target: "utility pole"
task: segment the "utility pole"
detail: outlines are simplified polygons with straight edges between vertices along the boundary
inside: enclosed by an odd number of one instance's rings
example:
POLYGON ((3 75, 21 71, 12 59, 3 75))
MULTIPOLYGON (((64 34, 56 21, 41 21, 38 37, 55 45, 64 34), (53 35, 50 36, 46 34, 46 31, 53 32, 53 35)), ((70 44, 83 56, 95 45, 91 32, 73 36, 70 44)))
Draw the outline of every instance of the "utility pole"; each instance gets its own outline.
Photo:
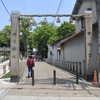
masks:
POLYGON ((98 74, 99 78, 98 79, 100 84, 100 0, 97 0, 97 15, 98 27, 98 58, 99 56, 98 61, 98 74))

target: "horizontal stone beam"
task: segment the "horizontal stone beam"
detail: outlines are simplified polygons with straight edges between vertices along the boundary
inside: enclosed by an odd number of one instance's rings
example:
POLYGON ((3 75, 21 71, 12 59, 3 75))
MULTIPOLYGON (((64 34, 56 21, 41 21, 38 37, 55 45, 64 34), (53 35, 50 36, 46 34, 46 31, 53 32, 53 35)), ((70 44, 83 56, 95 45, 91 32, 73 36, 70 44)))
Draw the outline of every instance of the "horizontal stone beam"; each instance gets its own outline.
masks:
POLYGON ((76 18, 88 15, 91 15, 89 14, 84 14, 76 15, 64 14, 28 14, 30 15, 26 14, 22 14, 19 16, 26 17, 69 17, 76 18))
POLYGON ((0 47, 0 51, 10 51, 10 47, 6 47, 4 48, 5 47, 0 47))

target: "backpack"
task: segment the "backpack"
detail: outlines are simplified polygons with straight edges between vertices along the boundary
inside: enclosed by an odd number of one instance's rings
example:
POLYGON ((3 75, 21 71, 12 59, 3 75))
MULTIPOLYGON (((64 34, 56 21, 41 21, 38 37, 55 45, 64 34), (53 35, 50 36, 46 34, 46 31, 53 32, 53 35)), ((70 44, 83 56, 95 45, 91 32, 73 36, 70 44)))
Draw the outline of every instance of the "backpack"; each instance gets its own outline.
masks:
POLYGON ((28 61, 29 66, 34 66, 34 62, 29 60, 28 61))

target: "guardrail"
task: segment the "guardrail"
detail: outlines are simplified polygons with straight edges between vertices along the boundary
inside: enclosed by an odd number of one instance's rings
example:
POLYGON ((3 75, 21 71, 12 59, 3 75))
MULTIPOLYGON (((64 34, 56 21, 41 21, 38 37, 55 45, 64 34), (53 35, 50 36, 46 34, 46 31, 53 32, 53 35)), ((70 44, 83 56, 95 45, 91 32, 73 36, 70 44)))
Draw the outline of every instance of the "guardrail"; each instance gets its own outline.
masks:
MULTIPOLYGON (((19 70, 20 76, 19 74, 20 80, 24 80, 23 79, 25 76, 25 74, 27 70, 26 64, 26 60, 22 60, 24 61, 19 61, 19 70)), ((6 61, 0 64, 0 78, 6 74, 6 73, 10 71, 9 60, 6 61)))
POLYGON ((6 61, 0 64, 0 78, 7 73, 10 69, 9 64, 9 60, 6 61))
POLYGON ((78 74, 82 76, 83 77, 85 77, 85 60, 81 61, 82 62, 74 61, 64 61, 56 60, 48 59, 44 59, 44 61, 49 63, 50 64, 54 65, 65 70, 69 71, 73 73, 76 73, 76 66, 78 69, 78 74))

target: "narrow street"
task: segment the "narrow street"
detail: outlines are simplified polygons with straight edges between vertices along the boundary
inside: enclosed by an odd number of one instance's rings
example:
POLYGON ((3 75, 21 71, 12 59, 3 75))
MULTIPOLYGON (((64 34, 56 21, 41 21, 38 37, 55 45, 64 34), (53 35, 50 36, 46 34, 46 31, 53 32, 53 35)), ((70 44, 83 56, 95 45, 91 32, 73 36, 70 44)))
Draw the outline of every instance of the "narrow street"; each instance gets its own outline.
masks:
MULTIPOLYGON (((4 100, 18 100, 18 98, 25 100, 28 98, 31 98, 28 100, 51 100, 49 99, 56 100, 69 100, 68 98, 73 98, 74 96, 74 100, 77 98, 77 100, 100 100, 100 87, 97 85, 93 85, 92 83, 88 82, 81 78, 79 80, 79 84, 76 84, 76 76, 66 71, 64 71, 54 66, 48 64, 44 62, 36 62, 36 65, 34 69, 34 86, 32 86, 32 78, 27 78, 27 73, 25 74, 26 76, 26 78, 20 83, 16 85, 8 91, 6 95, 1 99, 4 100), (54 78, 53 73, 55 69, 56 73, 56 85, 54 85, 54 78), (43 99, 40 99, 41 98, 43 99)), ((69 99, 71 100, 73 99, 69 99)))

